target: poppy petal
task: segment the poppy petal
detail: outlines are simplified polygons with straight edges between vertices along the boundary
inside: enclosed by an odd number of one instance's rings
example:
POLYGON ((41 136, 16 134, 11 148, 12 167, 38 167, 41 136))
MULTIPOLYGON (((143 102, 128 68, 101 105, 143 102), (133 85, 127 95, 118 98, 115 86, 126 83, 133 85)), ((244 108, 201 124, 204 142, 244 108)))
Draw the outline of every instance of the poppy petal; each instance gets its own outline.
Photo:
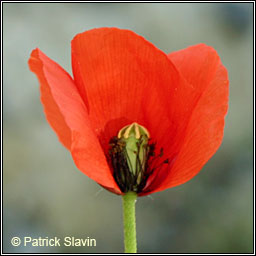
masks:
POLYGON ((31 56, 28 63, 31 71, 35 73, 38 77, 39 81, 41 85, 40 87, 41 99, 42 105, 43 105, 46 118, 53 129, 56 133, 59 139, 64 146, 68 149, 70 149, 71 145, 71 132, 67 124, 54 99, 53 98, 51 90, 45 77, 43 71, 43 64, 39 58, 39 54, 40 50, 36 49, 31 53, 31 56))
POLYGON ((70 150, 77 167, 89 177, 102 185, 113 189, 120 192, 119 188, 115 182, 97 138, 91 128, 86 107, 75 85, 73 80, 67 72, 62 69, 59 65, 50 59, 43 53, 39 49, 35 49, 32 53, 29 62, 30 69, 37 75, 41 85, 42 98, 47 118, 62 141, 70 150), (57 116, 55 123, 52 119, 56 117, 57 116), (69 138, 68 140, 63 139, 65 136, 69 138), (69 132, 64 134, 63 131, 69 132), (57 120, 61 120, 58 124, 57 120))
POLYGON ((191 115, 185 134, 183 144, 177 157, 163 182, 156 187, 153 192, 160 191, 184 183, 194 177, 217 150, 222 142, 224 126, 224 118, 227 112, 228 104, 229 84, 227 70, 222 64, 217 52, 213 48, 203 44, 199 44, 180 51, 169 54, 169 57, 186 80, 201 94, 191 115))
MULTIPOLYGON (((72 42, 72 65, 75 82, 84 100, 87 104, 89 113, 89 117, 95 132, 99 137, 105 152, 107 152, 109 138, 117 134, 120 129, 126 125, 136 122, 146 127, 150 132, 152 139, 157 140, 157 146, 161 145, 167 147, 176 151, 179 146, 165 142, 167 135, 171 141, 173 137, 183 137, 182 127, 184 127, 183 123, 187 120, 191 107, 186 108, 181 106, 187 105, 186 100, 180 101, 181 91, 178 87, 189 92, 194 90, 187 82, 182 79, 174 66, 165 53, 164 53, 142 37, 129 30, 123 30, 115 28, 102 28, 100 29, 94 29, 77 35, 72 42), (179 111, 175 106, 179 100, 179 111)), ((178 145, 180 140, 177 138, 178 145)))

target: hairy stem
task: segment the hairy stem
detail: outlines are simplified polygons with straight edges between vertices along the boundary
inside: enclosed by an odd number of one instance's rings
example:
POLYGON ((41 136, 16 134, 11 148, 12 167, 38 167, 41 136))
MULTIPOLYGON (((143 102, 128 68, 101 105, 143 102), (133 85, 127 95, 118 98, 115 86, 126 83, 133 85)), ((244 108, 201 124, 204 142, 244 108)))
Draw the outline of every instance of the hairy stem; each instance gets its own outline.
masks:
POLYGON ((122 196, 123 200, 123 212, 124 232, 124 239, 125 253, 137 253, 136 229, 135 206, 137 195, 135 192, 127 192, 126 194, 122 196))

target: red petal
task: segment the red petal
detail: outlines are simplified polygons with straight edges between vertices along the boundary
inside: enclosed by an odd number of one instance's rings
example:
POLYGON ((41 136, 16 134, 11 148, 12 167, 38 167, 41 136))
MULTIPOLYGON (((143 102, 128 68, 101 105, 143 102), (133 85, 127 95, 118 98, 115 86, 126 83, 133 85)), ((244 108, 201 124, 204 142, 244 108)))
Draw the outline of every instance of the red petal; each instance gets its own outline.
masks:
POLYGON ((194 177, 217 150, 222 142, 224 126, 224 118, 227 112, 228 106, 228 76, 227 71, 222 64, 216 51, 211 47, 202 44, 193 46, 181 51, 172 53, 168 56, 186 80, 193 85, 196 91, 200 93, 200 96, 190 118, 185 135, 184 141, 181 149, 171 169, 161 184, 157 184, 151 193, 163 190, 184 183, 194 177))
POLYGON ((120 191, 115 182, 106 161, 103 151, 102 151, 97 138, 93 132, 88 117, 87 110, 75 85, 74 82, 67 72, 64 71, 60 66, 45 55, 38 49, 35 49, 32 53, 29 61, 30 69, 37 75, 41 85, 42 100, 48 120, 60 138, 64 145, 70 149, 74 160, 78 168, 88 176, 100 184, 107 187, 120 191))
MULTIPOLYGON (((89 109, 89 117, 96 133, 100 137, 104 150, 107 151, 109 137, 116 135, 119 129, 128 124, 136 122, 146 127, 149 131, 153 140, 157 139, 158 145, 168 146, 169 150, 175 152, 179 146, 166 142, 166 135, 168 135, 171 141, 174 136, 178 138, 183 135, 182 131, 183 123, 186 119, 188 115, 188 111, 184 107, 174 113, 174 108, 176 103, 180 98, 182 92, 177 88, 181 86, 184 90, 190 91, 194 89, 180 78, 179 74, 165 53, 159 50, 154 46, 143 38, 130 31, 113 28, 103 28, 88 31, 80 34, 75 37, 72 42, 72 62, 74 78, 81 94, 89 109)), ((185 98, 184 101, 179 103, 180 107, 187 103, 185 98)))
POLYGON ((53 129, 56 133, 58 137, 61 142, 66 148, 70 149, 71 145, 71 132, 64 119, 62 114, 59 109, 54 99, 53 98, 51 90, 46 79, 44 75, 43 68, 43 64, 39 58, 39 56, 40 50, 35 49, 31 54, 31 58, 29 60, 29 66, 31 71, 35 73, 38 77, 40 83, 41 101, 43 105, 45 114, 48 121, 53 129))

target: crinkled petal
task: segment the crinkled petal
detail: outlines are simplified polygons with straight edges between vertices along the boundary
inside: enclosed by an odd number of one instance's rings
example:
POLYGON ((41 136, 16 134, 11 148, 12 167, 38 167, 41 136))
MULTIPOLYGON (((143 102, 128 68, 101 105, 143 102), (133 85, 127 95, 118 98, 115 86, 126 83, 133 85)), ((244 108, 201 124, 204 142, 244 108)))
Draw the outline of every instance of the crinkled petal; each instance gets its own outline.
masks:
POLYGON ((185 137, 180 150, 170 169, 164 173, 160 173, 160 178, 153 183, 149 188, 147 194, 163 190, 184 183, 194 177, 217 150, 222 142, 224 126, 224 118, 227 112, 228 106, 228 102, 229 84, 227 70, 222 64, 217 52, 213 48, 203 44, 199 44, 177 52, 171 53, 169 57, 181 74, 195 89, 199 97, 190 117, 185 133, 185 137))
POLYGON ((104 154, 101 148, 97 137, 91 128, 86 107, 75 85, 73 80, 66 71, 65 71, 56 63, 50 59, 38 49, 35 49, 32 53, 29 62, 30 69, 37 75, 41 86, 41 96, 47 118, 62 142, 71 152, 74 160, 78 168, 88 176, 103 186, 111 188, 117 191, 120 191, 116 184, 109 168, 104 154))
POLYGON ((72 42, 72 63, 74 78, 80 92, 88 107, 89 115, 94 131, 99 137, 105 152, 107 152, 108 144, 110 137, 117 135, 118 131, 126 125, 136 122, 146 127, 149 131, 153 142, 157 142, 158 148, 163 147, 166 153, 175 155, 177 153, 184 135, 184 125, 187 121, 193 107, 193 101, 188 101, 187 96, 183 97, 184 91, 191 92, 188 96, 194 93, 194 88, 181 77, 167 55, 140 36, 130 31, 113 28, 103 28, 99 29, 94 29, 77 35, 72 42))

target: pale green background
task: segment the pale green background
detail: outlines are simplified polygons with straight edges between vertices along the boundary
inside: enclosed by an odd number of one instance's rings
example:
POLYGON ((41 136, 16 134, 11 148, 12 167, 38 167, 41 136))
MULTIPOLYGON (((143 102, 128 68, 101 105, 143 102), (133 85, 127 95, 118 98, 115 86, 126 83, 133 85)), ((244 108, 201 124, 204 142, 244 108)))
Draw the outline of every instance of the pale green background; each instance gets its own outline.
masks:
POLYGON ((101 189, 96 183, 88 178, 76 168, 68 151, 63 148, 45 119, 39 99, 38 83, 36 77, 28 70, 27 61, 33 48, 38 47, 71 73, 70 54, 70 41, 77 33, 96 27, 111 26, 130 29, 141 35, 167 53, 198 43, 205 43, 214 47, 218 52, 229 73, 230 83, 230 104, 226 122, 224 139, 221 147, 215 156, 208 162, 199 175, 185 184, 147 197, 139 198, 137 202, 137 231, 139 252, 164 253, 252 253, 253 189, 252 103, 253 99, 253 48, 252 4, 218 4, 214 3, 196 4, 183 3, 179 4, 169 3, 164 4, 108 3, 69 3, 45 4, 3 3, 3 57, 4 63, 3 72, 3 119, 4 151, 3 196, 4 200, 3 209, 3 252, 91 252, 98 253, 123 251, 122 211, 121 198, 101 189), (14 247, 9 243, 12 236, 53 237, 73 236, 80 238, 90 237, 97 239, 97 247, 58 247, 54 248, 38 247, 14 247))

